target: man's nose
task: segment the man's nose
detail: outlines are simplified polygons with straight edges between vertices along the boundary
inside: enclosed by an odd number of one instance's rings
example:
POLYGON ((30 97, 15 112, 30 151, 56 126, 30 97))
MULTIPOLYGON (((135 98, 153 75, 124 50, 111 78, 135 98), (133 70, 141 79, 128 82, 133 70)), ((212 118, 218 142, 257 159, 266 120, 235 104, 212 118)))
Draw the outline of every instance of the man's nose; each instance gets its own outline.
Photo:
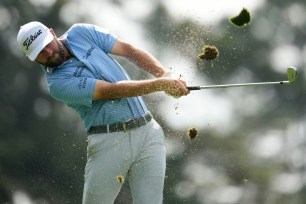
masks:
POLYGON ((51 51, 53 50, 47 47, 49 46, 45 47, 42 51, 43 54, 47 57, 52 56, 53 51, 51 51))

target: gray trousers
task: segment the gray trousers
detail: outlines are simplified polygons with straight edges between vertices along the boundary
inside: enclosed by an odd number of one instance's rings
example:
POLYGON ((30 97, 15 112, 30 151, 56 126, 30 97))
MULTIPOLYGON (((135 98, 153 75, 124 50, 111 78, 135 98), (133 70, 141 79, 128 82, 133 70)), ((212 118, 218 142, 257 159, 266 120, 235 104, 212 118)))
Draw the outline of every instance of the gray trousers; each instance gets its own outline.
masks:
POLYGON ((163 194, 166 160, 164 141, 164 132, 156 121, 153 119, 148 123, 138 128, 127 132, 118 132, 89 135, 88 138, 89 143, 87 149, 87 163, 85 169, 85 180, 83 196, 83 204, 113 204, 122 186, 120 178, 128 179, 134 204, 161 204, 163 199, 163 194))

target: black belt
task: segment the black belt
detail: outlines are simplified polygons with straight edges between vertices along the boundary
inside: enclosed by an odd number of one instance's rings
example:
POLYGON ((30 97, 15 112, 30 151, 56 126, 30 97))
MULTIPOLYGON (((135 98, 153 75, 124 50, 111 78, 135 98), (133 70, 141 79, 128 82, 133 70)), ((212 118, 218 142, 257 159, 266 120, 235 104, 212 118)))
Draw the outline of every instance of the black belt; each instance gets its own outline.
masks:
POLYGON ((92 126, 88 131, 88 135, 94 134, 105 133, 117 132, 124 131, 128 131, 136 128, 146 124, 146 123, 150 122, 153 117, 152 116, 150 113, 148 113, 144 115, 137 118, 136 118, 123 122, 116 123, 112 124, 104 125, 92 126))

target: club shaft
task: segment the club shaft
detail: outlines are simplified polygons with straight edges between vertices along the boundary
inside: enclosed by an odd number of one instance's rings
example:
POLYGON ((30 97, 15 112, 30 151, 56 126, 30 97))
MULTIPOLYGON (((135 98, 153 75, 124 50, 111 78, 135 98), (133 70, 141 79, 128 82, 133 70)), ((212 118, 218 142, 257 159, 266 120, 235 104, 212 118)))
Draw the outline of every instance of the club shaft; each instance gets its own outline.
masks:
POLYGON ((192 90, 210 89, 223 88, 243 87, 250 86, 260 86, 271 85, 275 85, 280 84, 280 85, 284 84, 288 84, 291 82, 287 81, 279 81, 275 82, 268 82, 250 83, 233 84, 217 85, 199 86, 188 86, 187 89, 192 90))

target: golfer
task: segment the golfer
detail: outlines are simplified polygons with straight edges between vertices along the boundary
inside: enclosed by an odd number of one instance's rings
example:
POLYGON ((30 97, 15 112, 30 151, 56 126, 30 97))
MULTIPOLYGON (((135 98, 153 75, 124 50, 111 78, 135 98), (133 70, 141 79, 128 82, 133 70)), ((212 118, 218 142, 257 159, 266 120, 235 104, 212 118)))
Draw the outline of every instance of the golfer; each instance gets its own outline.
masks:
POLYGON ((79 113, 85 125, 88 134, 87 159, 85 170, 85 181, 83 195, 83 204, 109 204, 113 203, 122 186, 122 178, 128 178, 133 199, 133 203, 146 204, 157 204, 162 203, 166 160, 163 131, 148 110, 141 96, 152 92, 163 91, 170 96, 177 97, 190 94, 184 81, 167 77, 168 71, 149 53, 117 38, 106 30, 98 26, 89 24, 75 24, 68 31, 58 38, 53 29, 47 27, 41 23, 34 21, 21 26, 17 37, 17 41, 21 49, 29 60, 35 61, 42 66, 50 94, 55 99, 61 101, 79 113), (121 56, 126 58, 142 69, 155 76, 155 78, 135 81, 130 79, 127 73, 122 67, 110 54, 121 56))

